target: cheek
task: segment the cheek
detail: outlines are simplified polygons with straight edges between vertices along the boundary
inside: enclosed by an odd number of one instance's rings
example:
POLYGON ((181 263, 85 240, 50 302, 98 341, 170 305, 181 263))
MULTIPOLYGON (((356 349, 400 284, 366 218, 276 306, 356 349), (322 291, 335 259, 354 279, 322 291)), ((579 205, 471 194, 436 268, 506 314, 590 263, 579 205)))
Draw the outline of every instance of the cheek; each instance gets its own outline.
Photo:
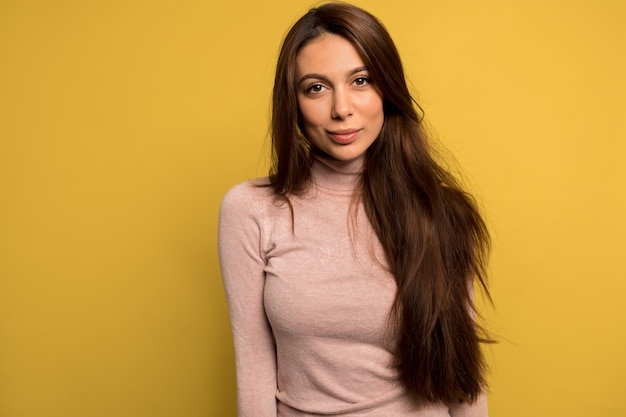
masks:
POLYGON ((317 125, 323 122, 324 118, 324 112, 323 103, 319 100, 315 101, 303 100, 299 100, 298 102, 300 121, 305 124, 312 125, 317 125))
POLYGON ((371 112, 370 116, 376 121, 377 125, 378 134, 379 134, 384 124, 385 118, 382 99, 378 99, 376 103, 372 105, 371 112))
POLYGON ((357 102, 356 100, 358 110, 360 114, 369 118, 374 117, 378 117, 383 114, 383 101, 381 97, 378 93, 372 91, 367 94, 358 97, 357 102))
POLYGON ((369 103, 369 108, 370 114, 375 115, 382 115, 383 113, 383 102, 381 97, 377 95, 373 97, 369 103))

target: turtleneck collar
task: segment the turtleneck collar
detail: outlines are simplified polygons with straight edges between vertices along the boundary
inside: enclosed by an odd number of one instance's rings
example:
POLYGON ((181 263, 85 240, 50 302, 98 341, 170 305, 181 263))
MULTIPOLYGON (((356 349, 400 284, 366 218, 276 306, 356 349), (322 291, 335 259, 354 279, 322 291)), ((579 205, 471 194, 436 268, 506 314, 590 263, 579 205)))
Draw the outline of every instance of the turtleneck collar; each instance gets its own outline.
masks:
POLYGON ((359 176, 363 169, 364 155, 354 160, 345 162, 337 160, 325 154, 317 152, 314 156, 314 161, 312 167, 312 182, 318 186, 329 190, 353 192, 355 190, 359 176))

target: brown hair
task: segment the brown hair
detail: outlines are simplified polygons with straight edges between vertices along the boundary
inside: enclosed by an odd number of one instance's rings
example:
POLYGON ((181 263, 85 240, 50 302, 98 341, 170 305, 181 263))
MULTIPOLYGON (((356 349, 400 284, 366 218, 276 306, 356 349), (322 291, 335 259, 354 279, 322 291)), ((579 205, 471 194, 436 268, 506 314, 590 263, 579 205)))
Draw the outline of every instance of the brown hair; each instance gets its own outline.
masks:
POLYGON ((473 402, 485 388, 485 362, 479 345, 488 341, 474 319, 475 311, 472 294, 473 282, 477 281, 487 294, 485 272, 489 246, 488 232, 471 196, 463 191, 456 179, 435 161, 416 109, 417 105, 408 90, 399 54, 388 32, 374 16, 355 6, 344 3, 330 3, 312 9, 296 22, 286 35, 278 58, 272 104, 272 165, 269 178, 274 192, 289 203, 288 196, 299 194, 309 184, 312 160, 309 144, 299 128, 295 80, 296 56, 307 43, 325 33, 337 34, 352 43, 368 68, 371 79, 383 97, 385 120, 378 139, 367 149, 363 172, 360 178, 361 198, 370 221, 385 251, 387 262, 398 286, 392 317, 397 320, 396 357, 400 378, 409 393, 418 401, 452 404, 461 401, 473 402))

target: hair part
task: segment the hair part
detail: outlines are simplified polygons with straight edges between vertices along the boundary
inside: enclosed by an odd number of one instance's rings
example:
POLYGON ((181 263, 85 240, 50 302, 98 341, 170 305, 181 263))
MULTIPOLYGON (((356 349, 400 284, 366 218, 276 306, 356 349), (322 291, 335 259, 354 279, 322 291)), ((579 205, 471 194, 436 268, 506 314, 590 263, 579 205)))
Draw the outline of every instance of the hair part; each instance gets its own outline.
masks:
POLYGON ((277 64, 272 103, 272 164, 270 170, 270 183, 276 195, 285 200, 293 212, 288 196, 300 194, 310 182, 313 158, 310 146, 299 125, 296 85, 296 57, 305 45, 326 33, 341 36, 354 46, 368 68, 370 76, 383 98, 385 120, 379 136, 366 152, 364 169, 360 177, 360 198, 370 221, 384 249, 388 266, 396 279, 397 291, 392 316, 397 333, 395 354, 400 378, 409 393, 419 402, 441 402, 449 404, 474 401, 486 387, 486 368, 480 345, 490 341, 475 320, 476 313, 472 294, 474 281, 489 295, 486 284, 486 267, 490 244, 488 231, 472 197, 464 191, 454 176, 435 161, 418 113, 419 108, 408 89, 400 56, 389 34, 380 21, 366 11, 347 3, 329 3, 310 10, 293 25, 284 39, 277 64))

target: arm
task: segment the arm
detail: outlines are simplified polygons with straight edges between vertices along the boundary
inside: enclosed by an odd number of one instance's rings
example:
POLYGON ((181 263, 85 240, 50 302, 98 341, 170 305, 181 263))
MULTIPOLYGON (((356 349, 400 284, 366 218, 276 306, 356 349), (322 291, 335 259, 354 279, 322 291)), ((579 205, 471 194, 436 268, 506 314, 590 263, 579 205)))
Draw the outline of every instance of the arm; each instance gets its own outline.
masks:
POLYGON ((228 192, 221 204, 218 237, 218 248, 221 271, 228 305, 235 351, 237 382, 238 417, 276 417, 276 357, 273 336, 264 310, 263 297, 265 278, 264 272, 265 260, 261 249, 262 229, 261 219, 262 203, 255 190, 248 183, 234 187, 228 192))
MULTIPOLYGON (((464 402, 459 403, 449 407, 449 412, 451 417, 488 417, 488 411, 487 396, 485 392, 483 392, 474 403, 471 404, 464 402)), ((473 281, 470 279, 468 282, 468 288, 470 299, 470 305, 468 309, 473 319, 476 320, 476 312, 474 307, 475 297, 473 281)))
POLYGON ((467 403, 461 403, 449 407, 449 412, 451 417, 488 417, 487 397, 485 393, 483 393, 477 398, 476 402, 471 404, 467 403))

